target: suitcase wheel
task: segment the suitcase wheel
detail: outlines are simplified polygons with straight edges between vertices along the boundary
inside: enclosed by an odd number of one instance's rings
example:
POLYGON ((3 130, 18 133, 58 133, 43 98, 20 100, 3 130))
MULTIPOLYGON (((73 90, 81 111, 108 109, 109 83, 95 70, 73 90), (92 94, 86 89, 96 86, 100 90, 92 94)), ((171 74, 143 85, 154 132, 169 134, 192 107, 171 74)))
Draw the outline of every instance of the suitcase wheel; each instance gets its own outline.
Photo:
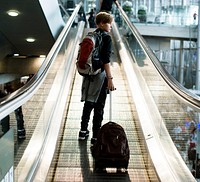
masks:
POLYGON ((97 172, 106 172, 106 168, 101 165, 102 164, 97 161, 95 161, 94 164, 94 171, 97 172))

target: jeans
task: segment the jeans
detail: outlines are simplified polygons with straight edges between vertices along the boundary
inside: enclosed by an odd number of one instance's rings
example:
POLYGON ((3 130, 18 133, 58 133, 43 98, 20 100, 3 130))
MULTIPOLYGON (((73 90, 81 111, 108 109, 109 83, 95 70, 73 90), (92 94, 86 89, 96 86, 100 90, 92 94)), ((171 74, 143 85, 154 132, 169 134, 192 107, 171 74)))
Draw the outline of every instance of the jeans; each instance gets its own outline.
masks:
POLYGON ((7 116, 1 120, 2 130, 2 132, 5 134, 8 130, 9 132, 10 126, 10 116, 9 115, 7 116))
MULTIPOLYGON (((19 130, 23 130, 24 128, 24 122, 22 110, 22 107, 21 106, 14 111, 15 112, 15 116, 17 121, 17 129, 19 130)), ((2 129, 3 133, 6 133, 10 128, 10 119, 9 115, 7 116, 1 120, 2 129)))
POLYGON ((22 108, 21 106, 15 110, 15 115, 17 122, 17 129, 20 130, 24 129, 24 122, 22 108))
POLYGON ((98 133, 101 127, 102 122, 103 120, 104 108, 107 95, 107 82, 105 81, 102 87, 100 94, 96 103, 87 101, 85 101, 82 114, 81 129, 82 131, 86 131, 88 127, 88 125, 90 118, 91 111, 94 109, 93 122, 92 120, 93 125, 92 129, 93 133, 93 138, 97 138, 98 133))

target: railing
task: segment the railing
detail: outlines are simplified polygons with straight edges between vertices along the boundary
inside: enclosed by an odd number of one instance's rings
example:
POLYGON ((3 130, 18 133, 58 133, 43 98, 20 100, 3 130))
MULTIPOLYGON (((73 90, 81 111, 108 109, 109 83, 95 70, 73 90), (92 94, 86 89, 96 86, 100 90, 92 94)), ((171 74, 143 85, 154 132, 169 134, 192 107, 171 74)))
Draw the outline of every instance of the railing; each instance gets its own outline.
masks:
MULTIPOLYGON (((43 63, 38 71, 30 81, 21 88, 8 96, 3 100, 1 100, 0 109, 0 119, 1 119, 13 112, 17 108, 22 105, 24 105, 33 97, 37 98, 37 93, 40 92, 40 94, 46 96, 44 100, 38 102, 39 105, 41 103, 45 105, 41 109, 38 123, 35 127, 35 131, 28 144, 24 152, 22 157, 19 162, 15 170, 15 177, 16 181, 45 181, 49 166, 51 162, 56 144, 56 142, 61 124, 66 101, 70 93, 70 86, 73 80, 73 72, 75 69, 75 65, 71 63, 74 59, 74 55, 72 50, 76 50, 80 36, 75 36, 74 34, 78 32, 79 35, 85 25, 81 24, 79 29, 74 29, 74 32, 70 31, 73 23, 83 3, 79 3, 76 7, 73 13, 68 20, 66 24, 56 41, 43 63), (48 73, 55 74, 55 77, 49 92, 46 94, 46 88, 42 85, 48 85, 44 82, 48 77, 48 73), (70 46, 66 47, 69 41, 73 37, 68 37, 69 34, 74 36, 74 39, 70 46), (53 71, 55 70, 54 65, 56 65, 57 72, 53 71), (48 150, 48 146, 52 146, 50 150, 48 150), (66 58, 66 53, 67 55, 67 61, 66 58)), ((38 111, 32 111, 33 113, 38 111)))
POLYGON ((178 48, 180 49, 164 50, 155 51, 155 54, 160 61, 163 66, 169 73, 171 75, 181 84, 186 88, 195 91, 196 79, 196 74, 197 54, 197 48, 181 48, 183 49, 178 48))
POLYGON ((183 16, 177 15, 161 14, 163 15, 157 16, 158 17, 152 16, 147 14, 147 18, 146 22, 139 22, 141 21, 137 18, 134 18, 130 17, 132 21, 130 22, 135 23, 142 23, 148 25, 154 25, 152 24, 163 26, 197 26, 198 24, 198 19, 194 20, 193 17, 186 16, 186 18, 183 14, 183 16))
POLYGON ((127 1, 121 2, 124 11, 125 11, 129 18, 132 23, 142 23, 147 25, 150 24, 156 24, 162 26, 166 25, 171 26, 190 26, 197 25, 198 23, 198 1, 194 2, 190 1, 178 1, 172 1, 158 1, 158 0, 146 2, 142 2, 135 0, 137 1, 131 2, 133 1, 127 1))
POLYGON ((158 59, 154 54, 153 52, 144 39, 139 33, 135 27, 130 21, 126 14, 122 9, 123 8, 119 8, 120 11, 125 21, 133 34, 146 55, 147 56, 148 56, 151 61, 155 66, 157 70, 163 78, 169 85, 169 86, 173 88, 173 90, 177 92, 177 94, 184 98, 186 100, 190 102, 188 103, 192 103, 192 106, 198 106, 196 107, 200 108, 200 100, 198 96, 190 92, 181 85, 180 86, 179 82, 174 79, 163 67, 158 59))
MULTIPOLYGON (((10 95, 1 103, 0 108, 0 119, 1 119, 20 106, 28 101, 36 92, 42 84, 47 76, 49 70, 56 59, 58 54, 63 51, 63 44, 66 40, 66 36, 68 35, 70 28, 77 14, 81 4, 79 4, 68 21, 64 29, 55 43, 39 71, 28 84, 23 87, 10 95)), ((37 152, 33 151, 30 153, 31 159, 29 157, 28 168, 25 164, 23 169, 19 169, 20 180, 30 181, 34 179, 41 178, 45 178, 46 171, 48 167, 51 158, 47 159, 50 160, 46 163, 41 160, 41 156, 45 156, 45 152, 51 132, 55 132, 54 138, 57 133, 58 135, 59 127, 51 129, 55 126, 55 122, 53 123, 52 121, 55 117, 53 114, 47 118, 44 114, 39 121, 46 122, 43 127, 42 136, 40 135, 41 138, 36 137, 35 139, 39 139, 41 143, 39 150, 37 152), (43 169, 42 177, 37 175, 39 168, 43 169), (33 152, 35 156, 32 156, 33 152), (43 120, 47 119, 47 121, 43 120)), ((139 56, 135 55, 135 58, 142 57, 141 55, 145 55, 149 61, 153 61, 152 62, 155 66, 157 70, 162 76, 162 77, 170 86, 182 100, 184 100, 192 107, 199 109, 199 100, 197 96, 189 92, 181 86, 165 71, 142 37, 138 33, 137 31, 121 8, 119 8, 120 12, 124 19, 127 25, 125 31, 130 31, 132 35, 134 35, 138 43, 136 47, 139 49, 142 54, 138 55, 139 56)), ((145 127, 145 139, 149 145, 158 144, 152 142, 152 139, 159 138, 159 134, 155 137, 154 130, 151 125, 149 129, 145 127)), ((61 95, 59 95, 64 93, 62 92, 55 91, 59 93, 58 96, 54 95, 54 99, 53 101, 55 105, 51 107, 57 112, 56 99, 61 99, 61 95)), ((71 62, 69 61, 65 66, 68 72, 64 78, 64 79, 68 78, 69 72, 71 73, 71 62)), ((157 131, 164 130, 164 127, 159 120, 157 131)), ((186 169, 182 170, 183 175, 188 175, 187 179, 192 178, 186 169)), ((179 156, 175 153, 174 154, 180 162, 180 169, 182 169, 182 163, 179 156)), ((178 172, 174 170, 174 166, 168 171, 172 174, 178 172)), ((157 166, 158 171, 162 176, 162 172, 160 166, 157 166)), ((129 47, 133 53, 137 49, 134 47, 129 47)), ((155 153, 149 152, 153 155, 152 158, 158 158, 155 153)), ((69 92, 69 86, 68 89, 65 89, 65 97, 69 92)), ((51 138, 52 144, 57 142, 51 138)), ((70 55, 70 59, 72 59, 74 55, 70 55)), ((161 135, 166 134, 165 132, 161 132, 161 135)), ((26 157, 30 154, 25 153, 26 157)), ((56 125, 60 125, 57 121, 56 125)), ((64 89, 61 87, 59 88, 62 90, 64 89)), ((130 63, 131 66, 134 63, 130 63)), ((134 90, 133 84, 132 89, 134 90)), ((56 119, 57 120, 58 116, 56 116, 56 119)), ((38 145, 38 140, 36 144, 38 145)), ((124 35, 123 33, 120 35, 124 35)), ((131 76, 129 79, 133 77, 131 76)), ((48 104, 52 102, 50 101, 48 104)))
MULTIPOLYGON (((122 63, 132 89, 132 94, 135 101, 137 101, 140 95, 143 94, 144 98, 137 103, 136 104, 137 109, 146 142, 149 149, 150 155, 160 178, 162 182, 168 180, 166 174, 162 174, 162 170, 168 171, 173 181, 195 181, 190 171, 192 168, 192 162, 188 153, 190 146, 188 143, 192 143, 191 139, 191 135, 195 138, 199 130, 197 116, 199 114, 200 106, 200 101, 198 96, 189 91, 181 85, 165 70, 144 39, 130 21, 125 12, 119 7, 120 14, 123 18, 123 26, 119 29, 121 37, 117 42, 119 45, 119 54, 123 48, 121 41, 127 42, 128 48, 133 59, 133 63, 127 63, 126 56, 122 56, 122 63), (189 128, 193 126, 193 120, 195 120, 196 133, 191 133, 189 128), (138 82, 141 88, 137 91, 138 88, 134 87, 135 83, 133 82, 138 82), (135 74, 138 80, 134 79, 134 74, 135 74), (182 127, 181 131, 176 131, 182 127), (161 160, 163 156, 166 160, 161 160), (180 171, 184 171, 182 176, 180 171), (159 155, 160 161, 157 160, 159 155), (180 148, 183 144, 184 148, 180 148), (185 162, 188 166, 188 167, 183 163, 185 162), (133 67, 134 71, 130 68, 133 67), (154 124, 155 128, 152 128, 154 124), (180 153, 176 152, 179 150, 180 153)), ((199 153, 197 142, 200 140, 197 138, 194 145, 196 145, 194 149, 199 153)), ((196 159, 193 160, 194 165, 196 163, 196 159)))
POLYGON ((76 8, 72 15, 67 22, 63 30, 56 41, 46 58, 43 63, 39 70, 29 82, 18 90, 14 92, 2 100, 0 100, 0 120, 12 112, 17 108, 23 104, 28 100, 30 99, 40 86, 45 78, 51 65, 52 65, 55 60, 55 58, 57 55, 62 46, 69 31, 75 19, 80 8, 82 3, 80 3, 76 8))

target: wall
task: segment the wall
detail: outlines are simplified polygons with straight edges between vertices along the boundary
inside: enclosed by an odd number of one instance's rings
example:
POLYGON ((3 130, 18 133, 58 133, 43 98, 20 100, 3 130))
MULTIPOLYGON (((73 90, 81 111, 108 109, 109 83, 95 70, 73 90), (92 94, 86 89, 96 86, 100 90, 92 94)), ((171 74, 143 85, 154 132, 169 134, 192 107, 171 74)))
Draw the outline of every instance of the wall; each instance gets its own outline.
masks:
POLYGON ((27 75, 36 73, 40 67, 44 59, 45 58, 41 58, 37 57, 22 59, 24 58, 15 58, 11 57, 13 58, 7 58, 1 61, 0 62, 0 73, 14 74, 18 74, 24 76, 22 75, 27 75))
POLYGON ((153 51, 164 50, 170 50, 170 41, 169 39, 161 38, 148 37, 144 37, 146 41, 150 47, 153 51))
POLYGON ((63 28, 65 24, 62 18, 58 2, 57 0, 51 0, 51 2, 48 1, 50 0, 39 0, 40 4, 42 8, 47 21, 51 31, 54 38, 57 38, 59 34, 63 28))

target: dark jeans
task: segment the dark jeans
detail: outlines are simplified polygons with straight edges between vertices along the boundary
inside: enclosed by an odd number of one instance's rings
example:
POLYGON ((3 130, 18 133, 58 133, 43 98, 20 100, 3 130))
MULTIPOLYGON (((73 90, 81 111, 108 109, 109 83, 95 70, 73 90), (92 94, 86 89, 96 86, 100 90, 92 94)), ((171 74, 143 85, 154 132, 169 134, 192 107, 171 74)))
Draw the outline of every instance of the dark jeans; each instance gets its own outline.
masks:
POLYGON ((93 133, 93 138, 96 138, 99 130, 101 126, 103 120, 104 108, 107 95, 107 82, 105 81, 102 87, 100 94, 96 103, 87 101, 84 104, 82 115, 81 128, 82 131, 86 131, 88 127, 88 125, 90 118, 91 111, 94 109, 93 121, 93 125, 92 129, 93 133))
POLYGON ((21 106, 15 110, 15 115, 17 122, 17 129, 20 130, 24 129, 24 122, 22 108, 21 106))
MULTIPOLYGON (((24 122, 23 117, 22 108, 21 106, 15 110, 15 115, 17 122, 17 129, 20 130, 24 129, 24 122)), ((10 119, 9 115, 7 116, 1 120, 2 129, 3 133, 6 133, 10 128, 10 119)))
POLYGON ((9 115, 7 116, 1 120, 2 130, 2 132, 5 134, 8 130, 9 132, 10 126, 10 119, 9 115))

